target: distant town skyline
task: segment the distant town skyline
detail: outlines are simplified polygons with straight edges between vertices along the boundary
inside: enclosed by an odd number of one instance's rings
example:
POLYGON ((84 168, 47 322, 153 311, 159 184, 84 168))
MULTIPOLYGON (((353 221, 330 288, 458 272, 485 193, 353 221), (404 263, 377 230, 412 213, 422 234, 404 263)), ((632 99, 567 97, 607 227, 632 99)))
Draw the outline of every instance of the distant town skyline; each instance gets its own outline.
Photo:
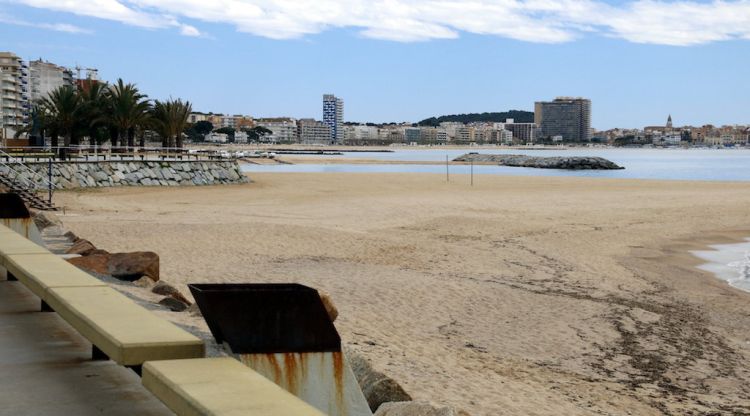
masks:
POLYGON ((534 102, 562 96, 581 96, 591 99, 591 125, 597 130, 661 125, 670 113, 676 125, 750 124, 750 84, 745 77, 750 60, 746 52, 750 39, 750 3, 738 1, 714 2, 577 1, 517 2, 513 7, 483 0, 468 6, 459 2, 401 1, 365 3, 324 1, 291 10, 279 2, 234 1, 210 3, 100 0, 97 7, 78 1, 25 0, 4 2, 0 7, 4 50, 14 51, 26 60, 45 59, 60 65, 98 68, 102 79, 111 81, 120 77, 136 84, 154 98, 182 97, 191 101, 196 110, 267 117, 284 116, 321 119, 320 96, 329 92, 346 100, 345 121, 377 122, 415 122, 432 116, 514 110, 534 111, 534 102), (226 12, 233 6, 235 15, 226 12))

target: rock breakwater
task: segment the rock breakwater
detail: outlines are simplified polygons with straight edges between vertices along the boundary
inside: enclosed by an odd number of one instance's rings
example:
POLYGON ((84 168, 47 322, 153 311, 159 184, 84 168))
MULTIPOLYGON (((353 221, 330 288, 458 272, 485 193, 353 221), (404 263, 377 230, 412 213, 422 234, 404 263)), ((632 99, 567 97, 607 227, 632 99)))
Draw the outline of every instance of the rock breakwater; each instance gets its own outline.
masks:
POLYGON ((520 155, 509 155, 468 153, 454 159, 454 162, 463 162, 486 163, 498 164, 504 166, 537 168, 550 169, 583 170, 609 170, 624 169, 624 168, 606 159, 599 157, 582 156, 562 157, 547 157, 520 155))

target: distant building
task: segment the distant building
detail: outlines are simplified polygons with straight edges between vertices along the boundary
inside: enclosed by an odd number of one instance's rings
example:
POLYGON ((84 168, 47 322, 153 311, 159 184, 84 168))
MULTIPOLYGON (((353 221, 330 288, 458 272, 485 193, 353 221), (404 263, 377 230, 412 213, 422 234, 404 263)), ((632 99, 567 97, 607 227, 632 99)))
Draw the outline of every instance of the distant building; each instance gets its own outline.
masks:
POLYGON ((263 127, 271 131, 272 133, 263 137, 262 140, 273 144, 286 144, 298 142, 298 137, 297 124, 295 120, 290 118, 265 118, 263 119, 257 119, 255 123, 256 126, 263 127))
POLYGON ((591 101, 583 98, 559 97, 552 101, 542 102, 535 102, 535 110, 534 121, 541 129, 541 136, 546 138, 556 136, 562 136, 564 141, 590 141, 592 136, 591 123, 591 101))
POLYGON ((419 143, 420 141, 420 128, 412 127, 408 127, 410 128, 405 128, 404 133, 404 141, 409 144, 414 143, 419 143))
POLYGON ((349 125, 344 127, 345 135, 345 139, 349 142, 362 142, 375 141, 379 139, 378 128, 374 126, 362 125, 349 125))
POLYGON ((236 131, 234 135, 234 139, 235 143, 248 143, 248 135, 246 132, 242 131, 236 131))
POLYGON ((228 141, 228 135, 224 133, 217 133, 214 132, 207 134, 204 138, 206 142, 219 143, 227 143, 228 141))
POLYGON ((455 129, 455 135, 453 141, 459 144, 467 144, 473 142, 477 139, 475 138, 476 132, 474 127, 462 126, 455 129))
POLYGON ((323 123, 329 126, 331 143, 339 143, 343 141, 345 137, 345 133, 343 127, 343 117, 344 105, 343 100, 331 94, 325 94, 323 97, 323 123))
POLYGON ((503 125, 503 129, 509 131, 511 134, 513 144, 526 144, 533 143, 540 137, 538 125, 535 123, 515 123, 514 119, 507 119, 503 125))
POLYGON ((19 57, 11 52, 0 52, 0 139, 13 138, 15 132, 24 125, 29 115, 30 107, 30 103, 28 74, 28 65, 19 57))
POLYGON ((418 143, 423 144, 436 144, 438 141, 438 129, 433 127, 423 127, 419 129, 419 138, 418 143))
POLYGON ((49 93, 58 88, 64 86, 74 87, 74 81, 73 72, 69 69, 40 59, 35 61, 31 61, 29 65, 30 93, 30 98, 32 102, 36 102, 44 98, 48 97, 49 93))
POLYGON ((316 144, 318 145, 333 144, 333 141, 329 124, 311 119, 300 119, 297 123, 298 139, 300 143, 307 144, 316 144))
POLYGON ((208 121, 208 115, 203 113, 195 112, 197 113, 191 113, 188 118, 188 122, 192 124, 202 121, 208 121))

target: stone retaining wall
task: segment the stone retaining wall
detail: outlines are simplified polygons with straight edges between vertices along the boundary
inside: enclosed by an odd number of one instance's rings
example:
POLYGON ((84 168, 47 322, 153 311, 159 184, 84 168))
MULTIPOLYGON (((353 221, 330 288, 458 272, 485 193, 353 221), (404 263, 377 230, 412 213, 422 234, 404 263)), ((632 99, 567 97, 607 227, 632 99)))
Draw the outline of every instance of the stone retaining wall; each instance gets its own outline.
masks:
MULTIPOLYGON (((97 162, 56 162, 52 164, 52 182, 60 189, 123 186, 184 186, 246 183, 247 179, 236 161, 101 161, 97 162)), ((41 189, 46 187, 42 178, 46 179, 48 175, 48 163, 26 163, 28 167, 37 174, 33 179, 41 189)), ((6 166, 0 165, 0 175, 16 175, 6 166)), ((33 176, 31 173, 21 171, 17 179, 23 181, 33 176)))

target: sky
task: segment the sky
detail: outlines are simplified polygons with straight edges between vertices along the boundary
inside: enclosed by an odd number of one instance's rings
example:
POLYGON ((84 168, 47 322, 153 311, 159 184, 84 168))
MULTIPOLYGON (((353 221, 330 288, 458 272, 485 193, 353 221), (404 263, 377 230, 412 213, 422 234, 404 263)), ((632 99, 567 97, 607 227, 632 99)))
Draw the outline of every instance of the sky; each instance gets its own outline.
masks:
POLYGON ((534 102, 561 96, 582 96, 592 100, 592 125, 596 129, 631 128, 664 124, 670 113, 676 125, 750 124, 750 0, 701 1, 599 0, 183 0, 0 0, 0 51, 11 51, 28 60, 41 58, 63 66, 96 67, 104 81, 120 79, 134 83, 152 99, 179 98, 190 100, 197 111, 269 117, 278 116, 322 118, 322 94, 332 93, 345 100, 344 120, 377 122, 415 122, 428 117, 449 114, 519 110, 533 111, 534 102))

